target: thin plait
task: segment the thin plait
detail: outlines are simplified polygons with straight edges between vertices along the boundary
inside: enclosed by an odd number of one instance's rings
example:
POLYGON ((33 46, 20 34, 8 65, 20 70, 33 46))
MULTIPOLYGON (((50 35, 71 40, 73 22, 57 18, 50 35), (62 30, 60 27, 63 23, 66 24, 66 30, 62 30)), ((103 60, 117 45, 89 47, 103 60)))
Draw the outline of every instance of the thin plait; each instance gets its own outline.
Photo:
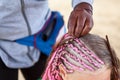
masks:
POLYGON ((111 76, 111 80, 119 80, 120 76, 119 70, 120 66, 120 62, 117 56, 114 51, 111 47, 107 34, 106 36, 106 43, 111 56, 112 67, 111 76))
POLYGON ((64 69, 65 69, 67 73, 73 73, 74 71, 75 70, 76 70, 80 72, 85 71, 83 70, 95 71, 97 69, 101 68, 101 66, 105 64, 104 63, 101 59, 98 59, 100 58, 86 46, 85 43, 83 43, 81 39, 77 38, 75 38, 72 36, 68 34, 66 34, 61 40, 59 44, 55 50, 53 52, 51 57, 50 58, 44 73, 42 77, 42 80, 48 80, 46 79, 53 80, 63 80, 59 73, 60 73, 59 65, 62 65, 64 69), (79 64, 81 65, 76 65, 79 64), (74 63, 78 63, 76 64, 74 63), (69 66, 71 67, 68 67, 69 66))

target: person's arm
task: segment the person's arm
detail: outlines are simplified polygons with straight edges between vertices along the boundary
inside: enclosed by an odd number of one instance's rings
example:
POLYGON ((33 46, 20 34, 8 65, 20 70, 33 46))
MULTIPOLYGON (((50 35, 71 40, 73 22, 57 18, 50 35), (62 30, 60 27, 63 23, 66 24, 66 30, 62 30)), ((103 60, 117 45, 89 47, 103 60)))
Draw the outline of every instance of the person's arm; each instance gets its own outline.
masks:
POLYGON ((93 1, 94 0, 72 0, 72 6, 73 8, 77 5, 84 2, 90 4, 92 7, 93 1))
POLYGON ((68 23, 68 33, 74 36, 79 37, 87 34, 92 29, 93 25, 93 20, 92 16, 93 12, 92 13, 93 9, 92 7, 93 1, 94 0, 72 0, 73 11, 71 12, 68 23))

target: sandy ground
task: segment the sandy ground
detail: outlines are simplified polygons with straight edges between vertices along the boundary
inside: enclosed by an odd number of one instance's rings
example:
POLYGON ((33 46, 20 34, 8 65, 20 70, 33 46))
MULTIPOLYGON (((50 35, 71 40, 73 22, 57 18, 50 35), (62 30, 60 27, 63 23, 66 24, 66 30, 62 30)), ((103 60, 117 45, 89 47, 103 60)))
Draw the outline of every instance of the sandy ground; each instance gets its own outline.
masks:
MULTIPOLYGON (((112 46, 113 46, 116 52, 120 59, 120 41, 119 43, 120 37, 120 33, 119 35, 120 29, 120 0, 95 0, 93 5, 94 9, 93 17, 94 19, 94 26, 91 32, 92 33, 98 34, 99 35, 103 37, 105 37, 105 35, 108 35, 112 46)), ((67 27, 67 23, 69 15, 72 9, 71 6, 71 0, 49 0, 49 3, 52 10, 57 10, 61 11, 61 13, 63 14, 65 21, 67 27)), ((20 72, 19 79, 20 80, 24 80, 24 79, 21 73, 20 72)))

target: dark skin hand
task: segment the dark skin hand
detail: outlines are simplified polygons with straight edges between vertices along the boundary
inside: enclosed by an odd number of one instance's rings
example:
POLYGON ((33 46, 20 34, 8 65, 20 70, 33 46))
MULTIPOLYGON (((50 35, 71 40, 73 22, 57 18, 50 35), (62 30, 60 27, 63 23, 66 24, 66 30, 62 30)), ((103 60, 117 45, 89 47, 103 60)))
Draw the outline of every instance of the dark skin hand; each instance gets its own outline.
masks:
POLYGON ((93 26, 92 10, 92 6, 90 4, 86 3, 81 3, 77 5, 71 13, 69 18, 68 25, 68 32, 71 36, 72 35, 76 37, 79 37, 87 34, 88 33, 89 33, 93 26))

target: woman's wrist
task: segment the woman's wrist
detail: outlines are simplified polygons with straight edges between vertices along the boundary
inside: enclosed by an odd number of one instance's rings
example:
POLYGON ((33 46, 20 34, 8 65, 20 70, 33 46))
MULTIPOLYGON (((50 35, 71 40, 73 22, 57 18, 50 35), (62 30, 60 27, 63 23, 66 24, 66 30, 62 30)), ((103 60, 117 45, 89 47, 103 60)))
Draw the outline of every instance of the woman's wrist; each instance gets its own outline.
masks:
POLYGON ((85 10, 92 15, 93 13, 93 7, 89 4, 84 2, 82 3, 81 3, 77 5, 76 6, 74 9, 75 11, 79 10, 78 11, 82 10, 80 11, 85 10))

